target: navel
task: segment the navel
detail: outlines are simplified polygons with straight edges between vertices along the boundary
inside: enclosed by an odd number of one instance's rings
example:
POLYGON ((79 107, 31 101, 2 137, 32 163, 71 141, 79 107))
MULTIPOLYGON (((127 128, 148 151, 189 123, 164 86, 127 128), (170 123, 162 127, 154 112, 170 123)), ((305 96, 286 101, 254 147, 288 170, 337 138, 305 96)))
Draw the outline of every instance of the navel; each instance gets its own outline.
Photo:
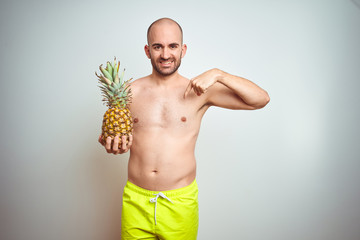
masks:
POLYGON ((182 116, 184 117, 181 117, 181 121, 184 122, 188 121, 187 120, 186 117, 182 116))

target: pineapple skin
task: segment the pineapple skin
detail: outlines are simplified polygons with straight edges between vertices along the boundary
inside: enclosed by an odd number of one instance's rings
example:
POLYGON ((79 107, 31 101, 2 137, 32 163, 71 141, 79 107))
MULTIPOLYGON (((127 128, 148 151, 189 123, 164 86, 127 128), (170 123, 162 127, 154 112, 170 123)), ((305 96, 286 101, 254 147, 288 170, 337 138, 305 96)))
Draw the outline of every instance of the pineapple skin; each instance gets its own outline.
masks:
POLYGON ((122 108, 112 107, 114 108, 109 108, 105 113, 103 117, 102 132, 102 138, 105 142, 108 136, 110 136, 112 140, 116 137, 114 136, 119 136, 119 146, 117 147, 121 148, 122 140, 121 142, 121 137, 125 135, 126 136, 126 144, 129 140, 129 134, 132 134, 133 128, 133 122, 130 111, 126 106, 126 108, 122 108))

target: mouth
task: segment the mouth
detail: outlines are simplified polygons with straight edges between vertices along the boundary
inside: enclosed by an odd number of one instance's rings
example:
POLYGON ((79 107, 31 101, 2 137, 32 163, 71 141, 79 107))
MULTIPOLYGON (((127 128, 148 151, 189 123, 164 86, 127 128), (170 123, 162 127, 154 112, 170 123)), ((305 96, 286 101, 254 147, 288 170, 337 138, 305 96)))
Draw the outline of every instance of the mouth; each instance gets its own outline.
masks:
POLYGON ((171 66, 174 61, 172 60, 168 60, 164 61, 160 61, 160 64, 164 67, 166 67, 171 66))

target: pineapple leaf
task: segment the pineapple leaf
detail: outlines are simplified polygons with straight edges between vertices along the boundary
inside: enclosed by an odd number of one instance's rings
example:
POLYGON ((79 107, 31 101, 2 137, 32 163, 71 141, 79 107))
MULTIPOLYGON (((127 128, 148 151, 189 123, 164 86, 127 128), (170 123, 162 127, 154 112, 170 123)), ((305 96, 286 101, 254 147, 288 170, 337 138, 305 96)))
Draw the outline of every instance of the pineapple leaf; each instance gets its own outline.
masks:
POLYGON ((121 72, 120 80, 120 84, 124 83, 123 82, 124 75, 125 69, 125 67, 122 73, 121 72))
POLYGON ((110 85, 108 85, 108 88, 113 92, 115 92, 115 88, 110 85))

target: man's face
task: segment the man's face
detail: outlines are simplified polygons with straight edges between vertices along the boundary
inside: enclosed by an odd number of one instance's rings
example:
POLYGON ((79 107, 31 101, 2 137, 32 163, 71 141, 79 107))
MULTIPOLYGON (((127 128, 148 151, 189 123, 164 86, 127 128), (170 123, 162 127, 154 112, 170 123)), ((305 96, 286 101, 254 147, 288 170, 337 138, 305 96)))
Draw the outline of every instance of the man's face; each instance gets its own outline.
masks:
POLYGON ((176 24, 168 23, 160 23, 152 27, 149 36, 149 45, 145 46, 145 51, 148 57, 151 61, 153 67, 156 72, 163 76, 168 76, 176 72, 179 67, 181 63, 181 58, 185 55, 186 49, 186 45, 182 45, 182 36, 180 30, 176 24))

